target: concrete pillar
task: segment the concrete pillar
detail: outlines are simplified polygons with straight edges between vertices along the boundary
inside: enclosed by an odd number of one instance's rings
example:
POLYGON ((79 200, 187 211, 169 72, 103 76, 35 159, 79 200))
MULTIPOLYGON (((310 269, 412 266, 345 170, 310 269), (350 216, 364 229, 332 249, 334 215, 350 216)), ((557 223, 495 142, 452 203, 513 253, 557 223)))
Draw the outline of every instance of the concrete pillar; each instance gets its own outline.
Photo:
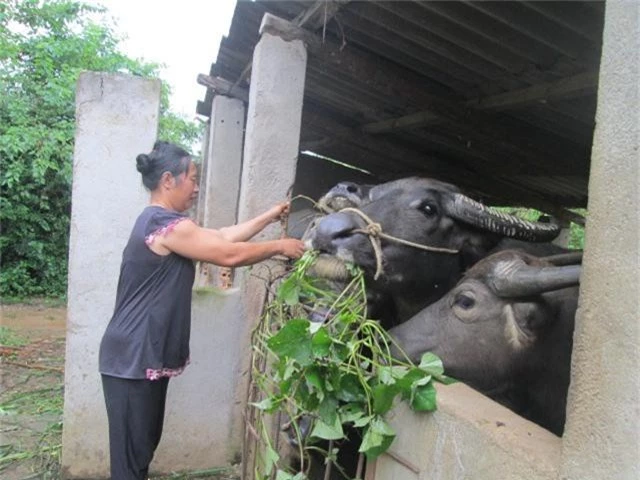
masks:
POLYGON ((586 228, 584 265, 581 283, 580 304, 577 315, 567 422, 564 438, 562 479, 640 479, 640 256, 639 252, 640 206, 640 144, 640 3, 629 1, 607 1, 606 8, 596 119, 589 189, 589 216, 586 228))
MULTIPOLYGON (((205 159, 201 171, 201 189, 198 210, 198 219, 201 225, 208 228, 218 228, 236 224, 241 172, 245 110, 244 102, 216 94, 213 101, 211 118, 205 159)), ((227 287, 226 282, 220 277, 229 270, 209 264, 200 264, 198 271, 198 285, 204 286, 227 287)))
POLYGON ((105 408, 98 366, 98 350, 101 337, 112 314, 122 252, 136 217, 148 202, 148 195, 142 185, 135 161, 136 155, 150 150, 156 138, 161 84, 157 81, 122 75, 83 73, 78 80, 76 94, 76 133, 73 166, 73 180, 69 262, 67 331, 66 340, 64 417, 62 467, 67 478, 91 478, 108 477, 108 433, 105 408))
MULTIPOLYGON (((187 434, 192 446, 192 455, 183 460, 184 470, 225 466, 240 461, 241 438, 240 432, 241 418, 234 412, 236 383, 239 375, 237 369, 242 328, 241 292, 237 287, 223 290, 215 280, 219 268, 209 264, 199 263, 192 307, 191 365, 176 381, 182 394, 193 399, 187 405, 183 398, 175 401, 184 404, 191 424, 187 430, 177 422, 185 422, 184 415, 176 415, 167 419, 170 428, 183 434, 174 440, 183 443, 187 434), (177 381, 185 381, 182 386, 177 381)), ((235 223, 240 180, 245 109, 242 101, 216 95, 213 102, 211 121, 205 150, 205 158, 201 167, 201 187, 197 217, 201 225, 208 228, 218 228, 235 223)), ((175 447, 174 441, 161 444, 157 466, 165 468, 160 459, 171 459, 170 450, 175 447)))
MULTIPOLYGON (((243 221, 253 217, 278 202, 285 200, 289 189, 294 184, 299 143, 307 54, 303 42, 290 36, 281 37, 280 32, 291 27, 289 23, 267 14, 264 18, 260 28, 261 38, 254 51, 249 98, 238 220, 243 221)), ((241 320, 244 332, 240 347, 238 368, 241 373, 236 392, 238 408, 235 414, 240 418, 246 405, 251 333, 260 316, 265 294, 265 282, 261 278, 269 275, 268 263, 235 272, 242 275, 237 283, 243 291, 244 316, 241 320)), ((277 238, 281 233, 277 224, 266 229, 257 239, 277 238)))
MULTIPOLYGON (((234 396, 237 379, 237 346, 241 342, 242 316, 239 289, 221 290, 215 280, 216 266, 200 263, 198 267, 198 275, 194 289, 192 308, 191 363, 184 373, 172 381, 169 392, 165 433, 152 466, 154 472, 193 470, 227 466, 240 460, 241 437, 238 433, 240 420, 234 413, 235 401, 234 396)), ((206 144, 205 159, 201 168, 201 189, 197 217, 203 227, 218 228, 235 223, 241 170, 244 121, 244 105, 241 101, 217 95, 213 101, 211 121, 206 144)))

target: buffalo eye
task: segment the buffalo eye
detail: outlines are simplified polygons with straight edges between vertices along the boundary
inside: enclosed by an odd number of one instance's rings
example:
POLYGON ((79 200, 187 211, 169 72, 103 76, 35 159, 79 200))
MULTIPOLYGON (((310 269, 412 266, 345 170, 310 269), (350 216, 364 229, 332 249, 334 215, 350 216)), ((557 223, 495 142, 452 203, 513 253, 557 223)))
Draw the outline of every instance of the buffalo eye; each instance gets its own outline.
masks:
POLYGON ((422 209, 425 214, 429 216, 432 216, 437 214, 437 210, 435 206, 429 204, 425 204, 422 209))
POLYGON ((432 201, 420 200, 415 200, 409 204, 410 208, 414 208, 422 212, 425 216, 430 217, 434 216, 438 214, 438 208, 436 204, 432 201))
POLYGON ((468 310, 475 306, 475 299, 471 296, 465 293, 461 293, 456 296, 453 303, 457 307, 458 307, 464 310, 468 310))
POLYGON ((437 215, 438 211, 437 206, 434 204, 429 202, 424 202, 419 207, 423 214, 424 214, 429 217, 437 215))

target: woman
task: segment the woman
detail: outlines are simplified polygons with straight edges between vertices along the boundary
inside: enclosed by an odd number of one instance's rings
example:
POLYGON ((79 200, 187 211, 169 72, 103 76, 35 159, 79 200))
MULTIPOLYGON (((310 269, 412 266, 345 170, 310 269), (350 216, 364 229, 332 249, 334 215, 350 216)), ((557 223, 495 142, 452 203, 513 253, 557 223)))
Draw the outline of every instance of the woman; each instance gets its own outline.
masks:
POLYGON ((250 243, 246 242, 288 210, 288 203, 283 203, 244 223, 218 230, 201 228, 184 214, 192 205, 198 194, 197 172, 188 152, 170 143, 157 141, 151 153, 137 155, 137 167, 146 188, 151 191, 150 202, 137 219, 123 254, 114 314, 100 344, 99 364, 108 416, 112 480, 147 479, 149 465, 162 435, 166 394, 169 378, 180 374, 189 362, 191 295, 195 272, 193 261, 197 260, 230 267, 249 265, 279 254, 298 259, 304 251, 303 242, 292 238, 250 243))

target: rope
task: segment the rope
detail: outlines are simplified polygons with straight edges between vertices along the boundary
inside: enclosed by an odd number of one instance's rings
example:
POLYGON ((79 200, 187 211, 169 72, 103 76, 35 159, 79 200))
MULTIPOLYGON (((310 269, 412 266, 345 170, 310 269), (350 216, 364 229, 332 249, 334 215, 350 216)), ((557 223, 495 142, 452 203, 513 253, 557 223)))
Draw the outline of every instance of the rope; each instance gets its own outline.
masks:
POLYGON ((348 207, 339 211, 357 213, 368 225, 363 229, 357 229, 353 232, 366 234, 370 239, 376 258, 376 272, 373 280, 377 280, 383 272, 383 256, 381 244, 381 239, 383 239, 426 251, 442 253, 457 254, 460 250, 440 247, 435 247, 417 243, 406 240, 384 233, 380 224, 375 222, 359 209, 348 207))

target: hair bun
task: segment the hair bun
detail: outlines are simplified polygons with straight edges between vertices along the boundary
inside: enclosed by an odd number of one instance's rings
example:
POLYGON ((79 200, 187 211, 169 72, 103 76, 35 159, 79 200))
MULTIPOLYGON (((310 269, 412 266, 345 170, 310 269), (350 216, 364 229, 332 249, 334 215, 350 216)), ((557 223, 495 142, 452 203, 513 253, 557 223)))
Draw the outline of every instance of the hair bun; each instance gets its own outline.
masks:
POLYGON ((136 157, 137 169, 140 173, 144 175, 150 172, 152 168, 152 160, 148 154, 140 154, 136 157))

